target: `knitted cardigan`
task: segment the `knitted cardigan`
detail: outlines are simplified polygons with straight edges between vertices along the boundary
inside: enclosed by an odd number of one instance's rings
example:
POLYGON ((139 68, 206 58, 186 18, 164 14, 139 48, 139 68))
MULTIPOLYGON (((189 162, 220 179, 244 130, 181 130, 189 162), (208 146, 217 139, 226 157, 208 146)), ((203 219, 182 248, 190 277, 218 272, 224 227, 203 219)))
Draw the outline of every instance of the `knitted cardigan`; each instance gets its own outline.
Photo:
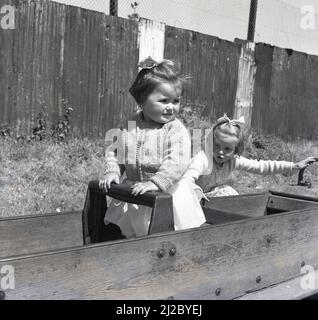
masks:
POLYGON ((159 124, 151 121, 145 121, 141 111, 127 120, 122 127, 120 136, 114 145, 107 149, 106 156, 106 167, 105 174, 114 173, 120 176, 125 172, 128 180, 133 182, 140 181, 151 181, 158 186, 161 191, 167 191, 184 173, 190 163, 191 151, 191 139, 188 131, 179 119, 175 119, 165 124, 159 124), (112 151, 116 146, 116 157, 112 151))

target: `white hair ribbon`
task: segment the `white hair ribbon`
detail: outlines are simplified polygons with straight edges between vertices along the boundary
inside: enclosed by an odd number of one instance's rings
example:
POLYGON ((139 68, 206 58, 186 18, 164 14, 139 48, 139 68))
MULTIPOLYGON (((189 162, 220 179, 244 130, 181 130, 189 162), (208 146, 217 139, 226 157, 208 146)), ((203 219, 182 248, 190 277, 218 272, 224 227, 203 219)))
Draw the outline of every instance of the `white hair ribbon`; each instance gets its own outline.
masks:
POLYGON ((229 123, 234 126, 243 126, 245 124, 245 120, 243 116, 242 116, 238 119, 231 119, 226 115, 228 114, 224 114, 222 118, 217 119, 217 125, 219 125, 223 123, 229 123))

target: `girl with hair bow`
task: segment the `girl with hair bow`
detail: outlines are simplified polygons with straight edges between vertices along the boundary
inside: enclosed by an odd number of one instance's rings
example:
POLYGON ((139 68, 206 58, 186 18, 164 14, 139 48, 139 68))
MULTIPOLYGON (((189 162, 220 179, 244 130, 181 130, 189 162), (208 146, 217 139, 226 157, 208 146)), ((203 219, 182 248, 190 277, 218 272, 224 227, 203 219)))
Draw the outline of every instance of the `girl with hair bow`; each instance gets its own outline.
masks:
MULTIPOLYGON (((138 65, 140 69, 129 91, 136 102, 139 110, 123 122, 121 133, 116 142, 116 156, 114 151, 106 150, 106 168, 104 177, 100 181, 100 188, 105 191, 114 183, 119 183, 125 174, 127 178, 122 182, 131 186, 132 194, 136 195, 151 191, 161 191, 171 193, 173 197, 174 212, 184 213, 183 207, 184 203, 184 192, 175 193, 175 186, 186 170, 190 162, 191 154, 191 141, 189 132, 177 117, 180 107, 180 100, 187 77, 182 75, 177 64, 169 59, 158 62, 149 57, 138 65)), ((151 217, 151 208, 145 206, 126 203, 112 199, 104 220, 106 225, 112 224, 120 228, 122 235, 128 238, 147 235, 151 217)), ((178 191, 193 192, 185 185, 178 191)), ((183 228, 185 225, 179 225, 176 217, 175 222, 175 229, 183 228)), ((191 220, 191 227, 195 221, 191 220)), ((190 207, 191 212, 196 210, 190 207)), ((200 225, 200 220, 195 226, 200 225)))
POLYGON ((218 119, 206 139, 206 151, 201 151, 193 157, 189 166, 183 178, 189 180, 199 200, 204 199, 209 201, 213 197, 221 196, 238 195, 237 191, 231 187, 224 184, 233 170, 243 170, 251 173, 260 174, 292 173, 303 168, 316 161, 316 157, 309 157, 296 163, 285 161, 259 160, 248 159, 241 156, 244 149, 244 137, 243 133, 244 119, 242 116, 239 120, 230 120, 225 113, 224 116, 218 119))

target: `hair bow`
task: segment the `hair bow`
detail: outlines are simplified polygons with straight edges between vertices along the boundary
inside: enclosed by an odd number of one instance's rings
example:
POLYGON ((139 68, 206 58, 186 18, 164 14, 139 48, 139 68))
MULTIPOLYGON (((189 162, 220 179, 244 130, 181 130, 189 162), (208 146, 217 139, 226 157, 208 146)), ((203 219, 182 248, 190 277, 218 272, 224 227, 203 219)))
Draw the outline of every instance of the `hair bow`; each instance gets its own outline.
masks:
POLYGON ((243 126, 245 124, 245 120, 243 116, 242 116, 238 119, 231 119, 226 115, 228 114, 224 114, 224 116, 218 119, 217 120, 217 125, 224 123, 229 123, 234 126, 243 126))
POLYGON ((149 57, 142 61, 138 64, 138 67, 142 69, 151 69, 159 65, 158 64, 158 63, 149 56, 149 57))

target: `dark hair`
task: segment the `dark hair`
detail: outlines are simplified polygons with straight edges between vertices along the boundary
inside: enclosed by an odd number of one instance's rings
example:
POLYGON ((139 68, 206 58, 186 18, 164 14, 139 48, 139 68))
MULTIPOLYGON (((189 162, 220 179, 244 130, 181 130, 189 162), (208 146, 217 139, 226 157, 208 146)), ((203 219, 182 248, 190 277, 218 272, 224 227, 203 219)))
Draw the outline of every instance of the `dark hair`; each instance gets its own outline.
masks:
POLYGON ((238 139, 238 143, 236 145, 234 153, 240 156, 244 151, 245 145, 244 141, 245 139, 244 133, 240 125, 238 124, 233 125, 225 120, 224 122, 217 123, 217 124, 213 126, 213 137, 215 137, 215 132, 218 131, 235 137, 238 139))
MULTIPOLYGON (((152 67, 145 67, 141 69, 131 87, 129 90, 130 93, 138 104, 143 104, 147 98, 156 88, 160 83, 167 82, 175 84, 176 86, 180 86, 181 90, 183 89, 183 84, 187 81, 187 77, 182 75, 178 64, 171 60, 163 60, 158 63, 150 57, 146 59, 148 64, 152 62, 152 67)), ((139 64, 142 66, 143 61, 139 64)))

